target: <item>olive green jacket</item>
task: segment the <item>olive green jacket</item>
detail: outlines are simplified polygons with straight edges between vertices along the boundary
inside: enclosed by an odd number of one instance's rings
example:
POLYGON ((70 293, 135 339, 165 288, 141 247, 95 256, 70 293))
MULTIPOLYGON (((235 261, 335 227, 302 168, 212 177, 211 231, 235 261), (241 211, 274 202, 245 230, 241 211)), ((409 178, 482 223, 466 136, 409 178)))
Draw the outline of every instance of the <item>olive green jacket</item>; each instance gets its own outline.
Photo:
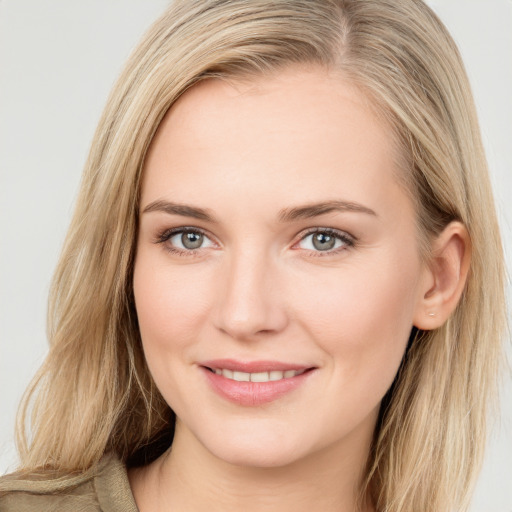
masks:
POLYGON ((8 475, 0 478, 0 512, 139 512, 131 491, 125 466, 113 455, 109 454, 102 458, 94 472, 87 472, 86 474, 64 479, 26 479, 14 478, 8 475))

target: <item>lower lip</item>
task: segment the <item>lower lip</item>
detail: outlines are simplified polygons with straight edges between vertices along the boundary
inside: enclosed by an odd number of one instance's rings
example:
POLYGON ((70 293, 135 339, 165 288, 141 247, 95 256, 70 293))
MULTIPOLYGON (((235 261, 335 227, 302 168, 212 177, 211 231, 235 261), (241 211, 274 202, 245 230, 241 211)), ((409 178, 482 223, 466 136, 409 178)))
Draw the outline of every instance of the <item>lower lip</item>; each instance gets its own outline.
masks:
POLYGON ((213 390, 222 397, 234 403, 244 406, 257 406, 274 401, 295 390, 305 382, 313 372, 312 369, 294 377, 286 378, 277 381, 259 382, 254 382, 236 381, 217 374, 202 366, 201 368, 213 390))

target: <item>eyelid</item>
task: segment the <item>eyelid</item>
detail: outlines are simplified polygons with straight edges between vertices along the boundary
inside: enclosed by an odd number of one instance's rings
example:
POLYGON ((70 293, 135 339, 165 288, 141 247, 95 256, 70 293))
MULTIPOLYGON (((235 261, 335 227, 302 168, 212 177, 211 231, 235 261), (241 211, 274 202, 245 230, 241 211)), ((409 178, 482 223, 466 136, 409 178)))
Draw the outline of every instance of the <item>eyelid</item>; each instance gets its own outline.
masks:
MULTIPOLYGON (((302 231, 297 237, 298 239, 293 244, 291 248, 297 250, 297 245, 311 234, 322 233, 333 236, 343 242, 344 246, 333 249, 324 251, 307 249, 302 249, 315 256, 324 256, 333 255, 346 250, 354 246, 357 240, 356 237, 344 231, 328 227, 320 227, 316 226, 302 231)), ((209 240, 213 245, 219 246, 218 242, 204 229, 194 226, 180 226, 167 229, 156 236, 154 243, 161 244, 165 244, 175 235, 186 232, 194 232, 199 233, 209 240)), ((167 251, 188 256, 193 256, 197 254, 208 247, 200 247, 196 249, 183 249, 173 246, 167 246, 167 251)))
POLYGON ((326 256, 336 254, 339 252, 344 251, 354 246, 357 240, 354 236, 344 231, 333 228, 323 227, 313 227, 315 228, 310 228, 302 232, 298 235, 298 240, 293 244, 292 249, 295 249, 297 245, 310 235, 318 233, 324 233, 335 237, 343 242, 345 246, 334 249, 323 251, 318 251, 303 249, 316 256, 326 256))
POLYGON ((201 251, 207 248, 200 247, 196 249, 182 249, 178 247, 166 245, 167 242, 174 236, 181 233, 190 232, 194 232, 199 233, 209 240, 213 244, 217 246, 219 245, 213 237, 208 232, 201 228, 194 226, 181 226, 167 229, 156 235, 154 243, 165 245, 167 250, 170 252, 183 255, 192 256, 196 255, 201 251))
POLYGON ((178 226, 180 227, 175 227, 164 230, 158 234, 157 234, 155 242, 161 242, 165 241, 174 235, 179 233, 186 232, 197 232, 209 238, 211 238, 206 231, 201 228, 193 226, 178 226))

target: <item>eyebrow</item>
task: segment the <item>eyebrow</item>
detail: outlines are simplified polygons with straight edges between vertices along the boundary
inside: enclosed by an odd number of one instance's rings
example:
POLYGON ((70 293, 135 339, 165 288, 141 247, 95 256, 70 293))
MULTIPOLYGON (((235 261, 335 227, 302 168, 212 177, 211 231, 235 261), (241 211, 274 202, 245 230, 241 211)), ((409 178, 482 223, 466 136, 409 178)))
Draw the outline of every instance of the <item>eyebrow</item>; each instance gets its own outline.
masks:
POLYGON ((158 211, 167 213, 171 215, 177 215, 194 218, 213 223, 218 223, 214 216, 209 210, 193 206, 162 200, 156 200, 145 207, 142 213, 145 213, 158 211))
POLYGON ((338 212, 351 212, 367 214, 378 217, 375 211, 365 206, 358 203, 339 200, 331 200, 282 210, 279 214, 279 220, 282 222, 290 222, 295 220, 315 217, 335 211, 338 212))
MULTIPOLYGON (((378 216, 375 211, 365 206, 358 203, 339 200, 330 200, 322 202, 309 204, 281 210, 278 215, 279 221, 285 223, 297 220, 311 218, 333 212, 349 212, 362 213, 374 216, 378 216)), ((210 210, 194 206, 162 200, 156 200, 145 207, 142 213, 154 212, 157 211, 167 213, 171 215, 178 215, 197 219, 212 223, 219 223, 210 210)))

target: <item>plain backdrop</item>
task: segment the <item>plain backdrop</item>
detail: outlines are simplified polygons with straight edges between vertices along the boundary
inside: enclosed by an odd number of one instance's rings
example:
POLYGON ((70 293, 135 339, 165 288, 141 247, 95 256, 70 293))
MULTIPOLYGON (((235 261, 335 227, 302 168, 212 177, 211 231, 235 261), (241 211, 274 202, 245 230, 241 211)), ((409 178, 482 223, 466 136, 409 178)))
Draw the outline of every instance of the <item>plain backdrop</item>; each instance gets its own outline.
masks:
MULTIPOLYGON (((15 468, 16 459, 13 438, 15 412, 22 393, 46 354, 45 319, 48 288, 74 204, 82 169, 94 129, 108 93, 126 58, 146 28, 168 4, 168 0, 0 0, 0 405, 0 474, 15 468)), ((430 4, 446 24, 460 47, 472 84, 480 117, 507 253, 508 268, 512 269, 512 200, 512 156, 512 0, 430 0, 430 4)), ((472 512, 512 512, 512 380, 508 374, 503 386, 503 416, 490 439, 485 463, 475 495, 472 512)))

